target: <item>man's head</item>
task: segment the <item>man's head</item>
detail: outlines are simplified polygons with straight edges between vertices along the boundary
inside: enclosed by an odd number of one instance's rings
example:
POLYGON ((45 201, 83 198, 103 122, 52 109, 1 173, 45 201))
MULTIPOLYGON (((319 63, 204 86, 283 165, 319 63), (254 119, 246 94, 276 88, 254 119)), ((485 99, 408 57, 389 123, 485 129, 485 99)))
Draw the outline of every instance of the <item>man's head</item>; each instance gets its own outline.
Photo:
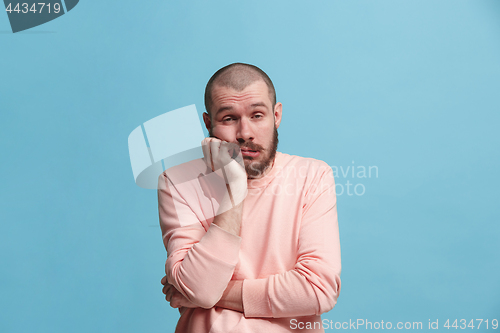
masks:
POLYGON ((267 86, 269 91, 269 97, 273 107, 276 103, 276 95, 274 86, 271 80, 266 73, 259 68, 253 65, 241 63, 233 63, 220 69, 211 77, 206 86, 205 93, 205 107, 210 117, 211 116, 212 102, 213 104, 212 91, 214 86, 219 86, 232 88, 238 91, 242 90, 252 83, 259 80, 263 80, 267 86))
POLYGON ((282 103, 276 103, 276 95, 272 82, 264 72, 255 66, 241 63, 235 63, 222 68, 215 73, 207 84, 205 92, 205 104, 207 112, 203 114, 205 125, 211 136, 229 142, 237 143, 241 148, 248 177, 257 178, 265 174, 274 160, 278 142, 278 134, 277 129, 280 125, 282 112, 282 103))

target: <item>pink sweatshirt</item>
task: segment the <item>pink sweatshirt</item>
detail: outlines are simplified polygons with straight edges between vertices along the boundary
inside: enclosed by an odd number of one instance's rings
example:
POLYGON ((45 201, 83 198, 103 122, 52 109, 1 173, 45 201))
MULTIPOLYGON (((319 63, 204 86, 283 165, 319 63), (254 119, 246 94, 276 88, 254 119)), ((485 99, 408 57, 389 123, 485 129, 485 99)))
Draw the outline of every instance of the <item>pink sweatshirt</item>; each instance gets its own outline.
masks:
POLYGON ((167 170, 159 178, 158 198, 160 223, 167 253, 166 270, 168 282, 200 308, 181 308, 176 332, 225 332, 323 332, 320 314, 331 310, 336 303, 340 288, 341 263, 334 178, 331 168, 322 161, 285 154, 277 152, 273 168, 265 177, 248 181, 248 194, 244 201, 240 238, 211 223, 219 205, 200 184, 200 178, 207 173, 207 168, 202 159, 192 161, 167 170), (222 308, 216 306, 230 280, 244 280, 242 292, 244 313, 222 308))

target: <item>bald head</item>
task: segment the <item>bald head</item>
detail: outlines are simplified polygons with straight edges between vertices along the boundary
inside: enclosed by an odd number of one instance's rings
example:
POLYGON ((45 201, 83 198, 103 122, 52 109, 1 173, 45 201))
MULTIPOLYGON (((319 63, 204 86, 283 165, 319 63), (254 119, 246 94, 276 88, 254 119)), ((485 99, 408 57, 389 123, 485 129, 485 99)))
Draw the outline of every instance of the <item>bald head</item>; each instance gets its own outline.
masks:
POLYGON ((205 107, 210 117, 212 117, 211 110, 213 101, 212 98, 213 87, 218 86, 231 88, 239 92, 244 90, 247 87, 256 81, 261 80, 265 82, 268 88, 269 93, 269 97, 273 107, 276 103, 276 95, 273 83, 272 82, 265 72, 264 72, 259 68, 253 65, 241 63, 233 63, 218 70, 210 79, 207 84, 205 91, 205 107))

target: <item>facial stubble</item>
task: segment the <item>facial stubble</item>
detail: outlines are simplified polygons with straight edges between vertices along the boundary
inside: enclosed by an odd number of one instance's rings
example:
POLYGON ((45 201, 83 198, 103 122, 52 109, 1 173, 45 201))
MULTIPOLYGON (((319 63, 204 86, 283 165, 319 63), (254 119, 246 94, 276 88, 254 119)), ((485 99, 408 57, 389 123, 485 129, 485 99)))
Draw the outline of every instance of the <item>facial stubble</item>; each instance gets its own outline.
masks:
MULTIPOLYGON (((262 154, 267 154, 268 156, 264 158, 264 160, 260 162, 254 161, 256 162, 245 163, 245 168, 248 178, 260 178, 267 169, 271 166, 274 161, 276 154, 279 140, 278 139, 278 132, 276 126, 274 126, 273 137, 271 144, 268 150, 264 149, 261 145, 254 143, 250 141, 244 142, 239 144, 240 149, 245 148, 252 150, 258 151, 262 154)), ((252 161, 255 159, 250 156, 243 156, 243 160, 252 161)), ((209 134, 211 137, 215 137, 210 129, 209 134)))

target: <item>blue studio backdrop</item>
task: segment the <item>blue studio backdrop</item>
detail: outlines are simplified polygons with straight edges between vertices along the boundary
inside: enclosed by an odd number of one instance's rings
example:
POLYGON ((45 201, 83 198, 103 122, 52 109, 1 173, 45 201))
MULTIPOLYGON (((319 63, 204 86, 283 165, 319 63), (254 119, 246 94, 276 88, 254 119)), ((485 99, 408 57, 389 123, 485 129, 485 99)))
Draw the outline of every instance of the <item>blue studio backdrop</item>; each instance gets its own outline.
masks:
POLYGON ((362 323, 355 330, 374 330, 390 321, 393 329, 422 322, 421 331, 495 331, 494 322, 500 320, 500 230, 498 205, 500 182, 499 166, 500 78, 500 1, 494 0, 218 1, 52 1, 53 11, 60 5, 65 14, 47 18, 47 22, 28 28, 20 13, 0 12, 0 265, 0 332, 173 332, 179 315, 165 300, 161 290, 166 254, 159 229, 156 191, 135 185, 126 138, 137 126, 168 111, 195 104, 201 121, 205 83, 218 68, 233 62, 253 63, 268 73, 276 85, 278 101, 283 102, 283 120, 279 129, 279 151, 324 160, 335 170, 342 255, 342 290, 336 307, 324 316, 330 326, 325 331, 354 330, 351 322, 362 323), (14 27, 25 29, 14 33, 14 27))

